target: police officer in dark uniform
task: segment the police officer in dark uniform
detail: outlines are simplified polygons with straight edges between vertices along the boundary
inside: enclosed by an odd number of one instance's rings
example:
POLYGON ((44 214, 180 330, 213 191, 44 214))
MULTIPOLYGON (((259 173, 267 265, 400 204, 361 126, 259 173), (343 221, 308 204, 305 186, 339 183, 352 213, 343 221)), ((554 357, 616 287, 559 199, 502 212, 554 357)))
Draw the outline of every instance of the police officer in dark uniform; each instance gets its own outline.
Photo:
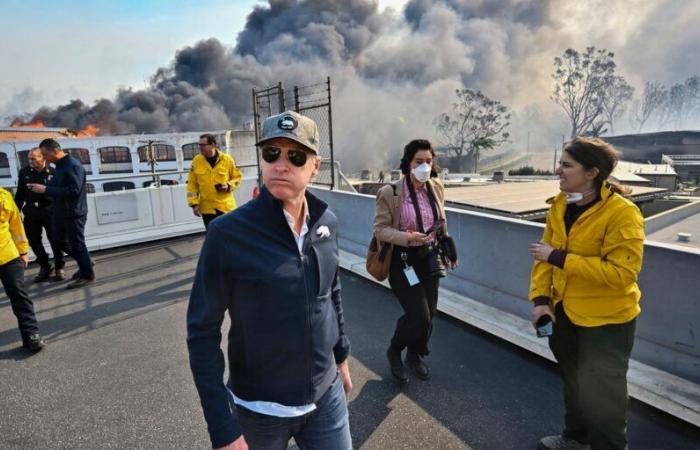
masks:
POLYGON ((51 222, 51 198, 44 193, 37 193, 27 189, 27 184, 33 183, 46 185, 53 175, 54 171, 45 160, 40 149, 36 148, 28 153, 29 165, 19 170, 18 184, 15 201, 19 210, 23 212, 25 231, 31 248, 36 257, 36 261, 40 267, 40 272, 34 277, 34 282, 42 282, 47 280, 60 281, 65 278, 63 253, 53 237, 51 222), (45 229, 54 257, 54 266, 50 265, 49 257, 44 248, 42 241, 42 229, 45 229))

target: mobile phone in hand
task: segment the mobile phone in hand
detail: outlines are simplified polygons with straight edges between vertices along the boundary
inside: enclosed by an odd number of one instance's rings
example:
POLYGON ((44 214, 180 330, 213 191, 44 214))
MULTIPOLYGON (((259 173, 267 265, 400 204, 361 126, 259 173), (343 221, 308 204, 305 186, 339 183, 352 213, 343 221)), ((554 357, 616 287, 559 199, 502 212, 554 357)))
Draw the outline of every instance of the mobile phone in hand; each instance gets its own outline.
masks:
POLYGON ((537 336, 541 338, 551 336, 553 332, 553 323, 551 318, 547 313, 539 318, 535 325, 537 336))

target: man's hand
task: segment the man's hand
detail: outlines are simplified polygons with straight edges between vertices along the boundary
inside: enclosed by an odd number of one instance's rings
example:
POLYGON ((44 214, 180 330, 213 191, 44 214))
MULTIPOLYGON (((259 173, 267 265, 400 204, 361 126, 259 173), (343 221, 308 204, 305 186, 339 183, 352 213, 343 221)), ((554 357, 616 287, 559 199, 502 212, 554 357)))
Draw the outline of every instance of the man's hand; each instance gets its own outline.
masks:
POLYGON ((348 364, 347 359, 341 363, 337 365, 341 379, 342 379, 344 390, 347 398, 348 397, 353 387, 348 364))
POLYGON ((534 243, 530 244, 529 250, 531 255, 537 260, 544 262, 548 261, 550 255, 554 249, 549 245, 541 241, 539 241, 534 243))
POLYGON ((201 217, 201 213, 199 209, 198 205, 194 205, 196 206, 192 206, 192 210, 194 215, 198 217, 201 217))
POLYGON ((217 191, 221 193, 230 192, 230 188, 231 188, 230 184, 226 183, 217 184, 215 186, 217 191))
POLYGON ((27 183, 26 185, 29 190, 33 192, 41 194, 45 193, 46 189, 46 186, 41 184, 31 183, 27 183))
POLYGON ((20 260, 21 260, 25 269, 28 267, 29 263, 29 259, 28 254, 21 254, 20 256, 20 260))
POLYGON ((238 439, 231 443, 223 447, 214 450, 248 450, 249 448, 245 440, 243 435, 241 435, 238 439))

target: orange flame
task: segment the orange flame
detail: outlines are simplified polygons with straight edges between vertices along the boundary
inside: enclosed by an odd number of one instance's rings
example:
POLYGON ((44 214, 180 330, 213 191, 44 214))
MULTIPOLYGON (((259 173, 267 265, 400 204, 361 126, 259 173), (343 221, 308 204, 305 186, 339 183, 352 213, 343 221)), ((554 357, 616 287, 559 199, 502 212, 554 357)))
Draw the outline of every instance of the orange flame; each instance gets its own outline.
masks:
POLYGON ((77 137, 84 137, 97 136, 100 130, 101 129, 91 124, 89 124, 82 130, 80 130, 76 132, 77 137))
POLYGON ((10 127, 17 128, 23 127, 28 128, 44 128, 45 126, 43 122, 39 119, 35 119, 25 123, 20 118, 15 118, 10 125, 10 127))
MULTIPOLYGON (((43 121, 39 119, 34 119, 30 121, 26 122, 22 121, 20 118, 16 118, 11 122, 10 127, 17 128, 23 127, 24 128, 45 128, 43 121)), ((88 137, 97 136, 101 129, 92 124, 88 124, 84 129, 80 130, 68 130, 68 132, 76 137, 88 137)))

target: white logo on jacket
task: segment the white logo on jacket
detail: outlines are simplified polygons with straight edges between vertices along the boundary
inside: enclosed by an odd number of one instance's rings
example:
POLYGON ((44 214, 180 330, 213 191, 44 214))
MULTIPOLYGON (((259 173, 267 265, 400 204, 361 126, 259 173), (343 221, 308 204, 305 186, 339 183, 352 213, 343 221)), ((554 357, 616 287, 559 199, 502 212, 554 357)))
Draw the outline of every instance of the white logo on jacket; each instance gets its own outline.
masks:
POLYGON ((329 229, 328 226, 322 225, 323 226, 319 226, 316 232, 321 238, 328 238, 330 235, 331 234, 329 229))

